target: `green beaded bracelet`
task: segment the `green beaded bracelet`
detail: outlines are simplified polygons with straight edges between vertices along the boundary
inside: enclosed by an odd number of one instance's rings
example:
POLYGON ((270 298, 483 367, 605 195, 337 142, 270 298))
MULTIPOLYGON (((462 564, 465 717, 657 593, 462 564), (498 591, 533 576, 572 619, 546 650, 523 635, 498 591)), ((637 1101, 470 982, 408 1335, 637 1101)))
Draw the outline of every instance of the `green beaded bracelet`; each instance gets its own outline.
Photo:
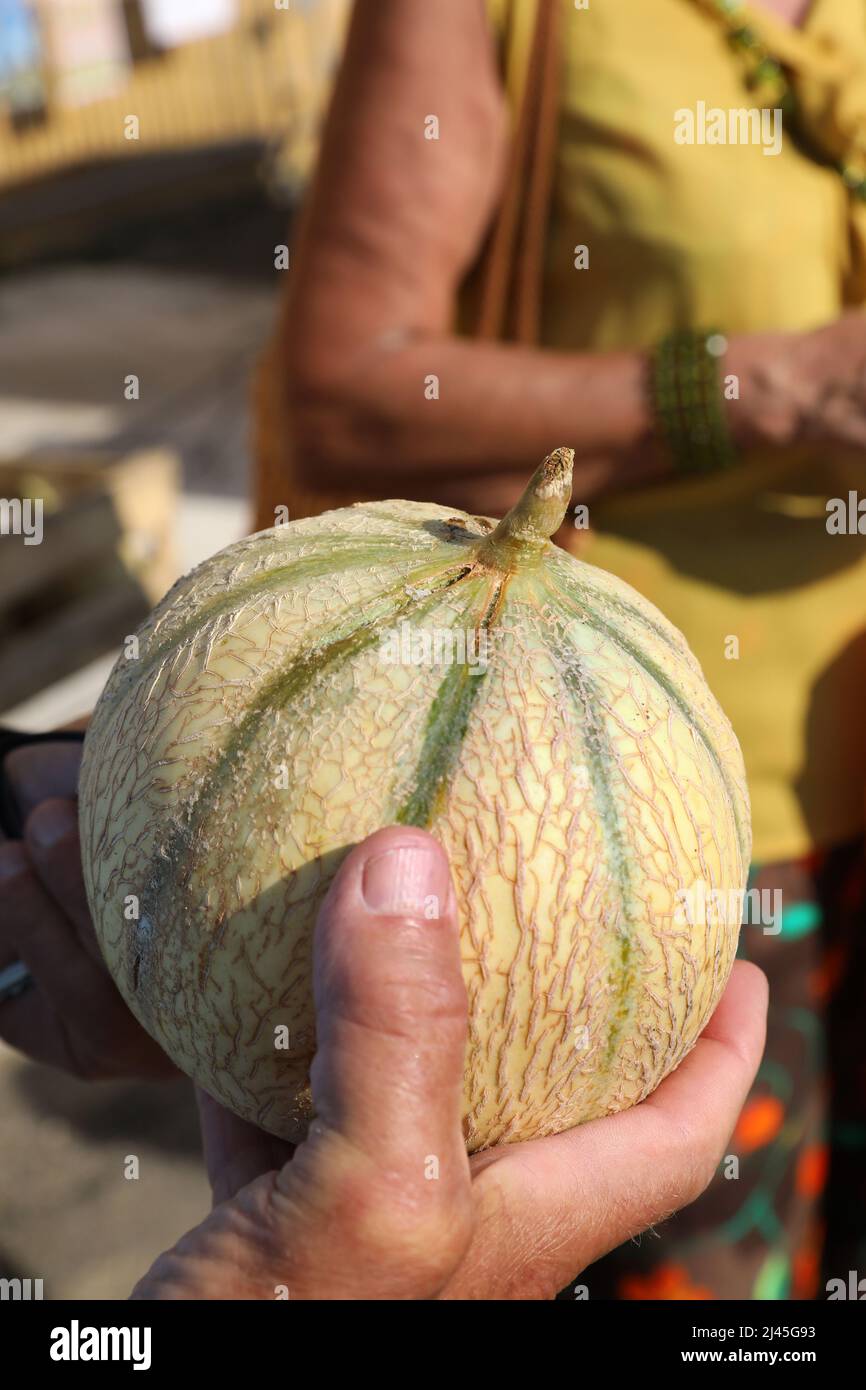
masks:
POLYGON ((660 435, 666 443, 678 472, 691 475, 711 472, 729 467, 735 462, 736 454, 727 425, 718 359, 727 344, 718 332, 681 331, 672 332, 660 342, 653 353, 651 368, 651 381, 654 410, 660 435))

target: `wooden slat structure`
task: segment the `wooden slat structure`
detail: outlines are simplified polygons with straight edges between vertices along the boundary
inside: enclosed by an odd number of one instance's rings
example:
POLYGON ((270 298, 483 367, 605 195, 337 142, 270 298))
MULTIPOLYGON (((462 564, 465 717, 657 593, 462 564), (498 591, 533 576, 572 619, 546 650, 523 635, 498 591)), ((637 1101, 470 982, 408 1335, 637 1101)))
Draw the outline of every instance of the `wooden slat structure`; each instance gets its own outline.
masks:
MULTIPOLYGON (((74 165, 99 160, 134 160, 138 155, 258 139, 279 147, 287 178, 304 179, 315 148, 315 136, 348 13, 349 0, 295 0, 286 8, 277 8, 273 0, 239 0, 240 22, 230 31, 159 52, 145 52, 133 57, 128 80, 116 94, 79 106, 64 106, 53 100, 51 68, 45 71, 46 102, 44 112, 23 124, 14 122, 10 111, 0 111, 0 189, 42 178, 74 165), (139 139, 126 138, 128 116, 137 116, 139 139)), ((54 0, 38 0, 37 15, 51 5, 54 0)))
POLYGON ((179 469, 177 459, 169 449, 142 449, 126 455, 96 454, 36 455, 0 465, 0 499, 42 498, 42 538, 39 544, 26 544, 24 534, 5 533, 0 543, 0 710, 10 708, 112 648, 135 629, 175 579, 174 529, 179 469))

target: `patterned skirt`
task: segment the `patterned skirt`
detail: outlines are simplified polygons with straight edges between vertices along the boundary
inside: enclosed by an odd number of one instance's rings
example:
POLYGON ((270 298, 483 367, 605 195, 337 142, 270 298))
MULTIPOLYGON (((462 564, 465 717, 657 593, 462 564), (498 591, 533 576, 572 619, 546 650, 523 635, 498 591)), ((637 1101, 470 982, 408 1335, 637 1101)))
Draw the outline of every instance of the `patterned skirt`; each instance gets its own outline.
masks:
POLYGON ((609 1255, 579 1275, 591 1298, 643 1300, 712 1299, 769 1300, 827 1298, 829 1280, 866 1277, 866 844, 860 840, 794 861, 753 866, 748 887, 782 894, 781 929, 773 936, 757 925, 743 925, 738 956, 758 963, 770 980, 769 1038, 759 1074, 713 1182, 697 1203, 609 1255))

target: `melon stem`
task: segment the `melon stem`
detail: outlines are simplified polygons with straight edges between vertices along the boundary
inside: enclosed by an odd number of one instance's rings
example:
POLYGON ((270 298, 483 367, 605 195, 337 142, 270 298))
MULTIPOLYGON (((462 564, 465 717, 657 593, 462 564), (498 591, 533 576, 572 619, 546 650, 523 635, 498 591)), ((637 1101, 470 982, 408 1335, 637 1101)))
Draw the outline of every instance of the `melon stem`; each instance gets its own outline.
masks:
POLYGON ((560 527, 567 513, 571 499, 574 450, 561 446, 548 455, 538 467, 521 497, 485 541, 480 557, 511 569, 526 546, 533 549, 546 544, 560 527))

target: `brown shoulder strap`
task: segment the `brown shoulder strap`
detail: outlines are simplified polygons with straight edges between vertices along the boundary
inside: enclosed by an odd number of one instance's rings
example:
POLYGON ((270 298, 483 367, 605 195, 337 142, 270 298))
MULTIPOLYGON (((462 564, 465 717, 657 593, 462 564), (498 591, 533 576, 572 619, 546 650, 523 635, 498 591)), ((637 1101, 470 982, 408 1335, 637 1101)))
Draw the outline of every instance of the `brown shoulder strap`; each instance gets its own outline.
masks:
POLYGON ((537 19, 527 75, 510 158, 503 199, 484 252, 480 273, 479 307, 476 334, 481 339, 506 339, 530 344, 538 341, 543 263, 557 130, 559 57, 558 30, 560 0, 537 0, 537 19))

